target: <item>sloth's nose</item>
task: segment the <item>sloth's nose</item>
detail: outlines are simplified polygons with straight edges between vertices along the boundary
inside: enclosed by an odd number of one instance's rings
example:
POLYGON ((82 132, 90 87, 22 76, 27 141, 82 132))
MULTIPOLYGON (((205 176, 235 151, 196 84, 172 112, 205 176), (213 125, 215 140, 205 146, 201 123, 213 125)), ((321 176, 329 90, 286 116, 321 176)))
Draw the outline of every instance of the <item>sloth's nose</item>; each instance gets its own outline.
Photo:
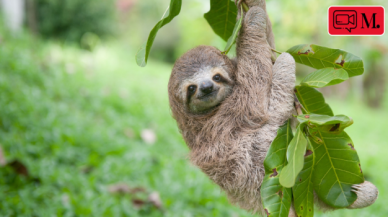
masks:
POLYGON ((206 94, 211 93, 213 90, 213 82, 209 81, 205 81, 201 82, 200 88, 201 92, 205 93, 206 94))

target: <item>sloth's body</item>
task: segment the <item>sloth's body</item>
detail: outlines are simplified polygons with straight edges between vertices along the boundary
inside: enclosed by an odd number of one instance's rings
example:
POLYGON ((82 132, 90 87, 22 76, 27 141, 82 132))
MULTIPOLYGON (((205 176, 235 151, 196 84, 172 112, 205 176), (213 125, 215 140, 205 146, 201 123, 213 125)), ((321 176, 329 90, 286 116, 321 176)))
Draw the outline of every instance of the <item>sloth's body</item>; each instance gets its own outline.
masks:
POLYGON ((191 151, 190 156, 192 162, 196 165, 226 192, 230 200, 243 208, 264 215, 260 193, 260 187, 265 174, 263 163, 265 157, 271 143, 276 136, 278 128, 290 117, 293 111, 294 96, 293 91, 295 83, 295 62, 291 55, 285 53, 279 56, 273 66, 271 59, 271 48, 267 41, 268 26, 266 12, 259 7, 254 6, 246 13, 237 43, 237 56, 236 60, 231 60, 214 47, 200 46, 191 50, 178 59, 174 66, 169 83, 169 97, 172 113, 185 140, 191 151))
POLYGON ((203 170, 210 178, 227 192, 230 199, 244 208, 262 213, 260 194, 259 190, 264 174, 263 162, 269 147, 271 143, 276 136, 277 130, 290 116, 293 109, 293 91, 295 80, 295 62, 289 54, 282 54, 273 66, 271 59, 271 47, 267 44, 265 12, 259 8, 253 8, 246 14, 237 44, 237 59, 232 61, 215 48, 203 46, 195 48, 184 55, 176 62, 169 82, 170 103, 173 115, 177 121, 186 142, 191 150, 191 161, 203 170), (207 87, 208 82, 212 82, 214 87, 220 87, 217 95, 222 96, 223 100, 218 102, 215 96, 207 102, 213 106, 200 111, 192 108, 192 104, 201 100, 203 86, 207 87), (220 75, 224 81, 218 82, 213 79, 215 75, 220 75), (192 86, 197 86, 191 94, 192 86))

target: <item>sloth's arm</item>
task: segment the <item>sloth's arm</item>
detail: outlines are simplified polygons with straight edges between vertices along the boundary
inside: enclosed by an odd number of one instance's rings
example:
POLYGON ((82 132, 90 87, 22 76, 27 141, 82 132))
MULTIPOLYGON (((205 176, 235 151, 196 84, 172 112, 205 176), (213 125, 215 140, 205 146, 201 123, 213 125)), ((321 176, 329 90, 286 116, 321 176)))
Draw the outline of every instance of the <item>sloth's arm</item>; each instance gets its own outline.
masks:
POLYGON ((262 113, 267 117, 269 122, 278 126, 282 124, 290 116, 293 109, 293 100, 294 102, 293 90, 295 83, 295 62, 292 56, 288 54, 283 54, 279 56, 274 65, 272 65, 271 56, 271 48, 267 41, 267 31, 272 31, 268 29, 267 20, 267 15, 263 7, 265 8, 265 1, 257 1, 264 2, 264 5, 256 6, 251 7, 245 16, 242 30, 241 30, 237 46, 237 58, 238 68, 237 79, 247 90, 249 96, 252 100, 257 102, 257 107, 261 108, 262 113), (255 81, 253 85, 245 84, 248 81, 255 81))
POLYGON ((275 124, 280 125, 286 121, 291 115, 294 108, 294 98, 295 76, 295 60, 291 55, 287 53, 282 53, 277 59, 273 67, 273 71, 271 93, 270 97, 269 110, 269 122, 275 124))
POLYGON ((236 50, 237 50, 237 64, 236 83, 239 87, 239 97, 246 97, 240 101, 245 102, 252 112, 249 113, 247 118, 251 120, 258 117, 262 119, 267 117, 271 84, 272 80, 272 72, 271 49, 267 41, 266 31, 267 27, 267 17, 266 12, 261 8, 256 6, 249 9, 249 10, 245 15, 243 24, 238 38, 236 50))
POLYGON ((240 34, 238 38, 237 47, 237 56, 238 60, 243 59, 250 59, 252 64, 255 66, 259 66, 271 61, 270 60, 271 48, 267 41, 267 15, 264 9, 256 6, 250 8, 248 12, 245 15, 240 34))
MULTIPOLYGON (((275 44, 274 37, 272 29, 272 25, 267 13, 266 8, 266 4, 265 0, 245 0, 242 2, 245 2, 249 8, 257 6, 258 7, 262 8, 266 13, 266 34, 267 40, 271 48, 275 49, 275 44)), ((241 12, 239 11, 238 11, 239 13, 241 12)))

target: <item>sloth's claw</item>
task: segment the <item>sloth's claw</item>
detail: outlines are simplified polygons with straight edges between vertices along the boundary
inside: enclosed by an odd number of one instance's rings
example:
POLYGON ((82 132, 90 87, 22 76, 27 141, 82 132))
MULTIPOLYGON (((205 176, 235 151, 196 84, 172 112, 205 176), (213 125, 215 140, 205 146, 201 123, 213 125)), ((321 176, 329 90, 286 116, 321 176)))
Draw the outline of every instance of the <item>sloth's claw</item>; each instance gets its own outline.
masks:
POLYGON ((378 196, 378 189, 371 183, 367 181, 364 182, 364 183, 353 185, 351 191, 357 194, 357 198, 355 202, 347 208, 353 209, 357 208, 361 208, 369 206, 374 203, 378 196))

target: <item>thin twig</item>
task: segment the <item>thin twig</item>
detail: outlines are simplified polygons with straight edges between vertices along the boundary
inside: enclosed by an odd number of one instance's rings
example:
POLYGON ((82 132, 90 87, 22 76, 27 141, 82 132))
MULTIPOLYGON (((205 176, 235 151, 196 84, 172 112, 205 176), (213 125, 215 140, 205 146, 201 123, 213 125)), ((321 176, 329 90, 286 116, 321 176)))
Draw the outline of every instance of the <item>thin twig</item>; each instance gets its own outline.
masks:
POLYGON ((303 111, 307 114, 309 113, 304 107, 301 103, 301 107, 303 111))
POLYGON ((275 63, 277 58, 276 56, 277 55, 271 52, 271 58, 273 65, 275 63))
POLYGON ((247 12, 249 9, 250 8, 246 5, 247 4, 243 2, 242 5, 245 12, 247 12))
POLYGON ((309 114, 309 113, 299 101, 295 93, 294 94, 294 105, 296 110, 297 110, 298 115, 302 115, 303 114, 302 110, 306 113, 304 114, 309 114), (299 109, 300 112, 298 112, 299 109))
POLYGON ((278 54, 282 54, 283 53, 271 48, 272 51, 278 53, 278 54))
POLYGON ((297 115, 303 115, 302 109, 300 108, 303 108, 298 99, 295 93, 294 96, 294 106, 297 112, 297 115))

